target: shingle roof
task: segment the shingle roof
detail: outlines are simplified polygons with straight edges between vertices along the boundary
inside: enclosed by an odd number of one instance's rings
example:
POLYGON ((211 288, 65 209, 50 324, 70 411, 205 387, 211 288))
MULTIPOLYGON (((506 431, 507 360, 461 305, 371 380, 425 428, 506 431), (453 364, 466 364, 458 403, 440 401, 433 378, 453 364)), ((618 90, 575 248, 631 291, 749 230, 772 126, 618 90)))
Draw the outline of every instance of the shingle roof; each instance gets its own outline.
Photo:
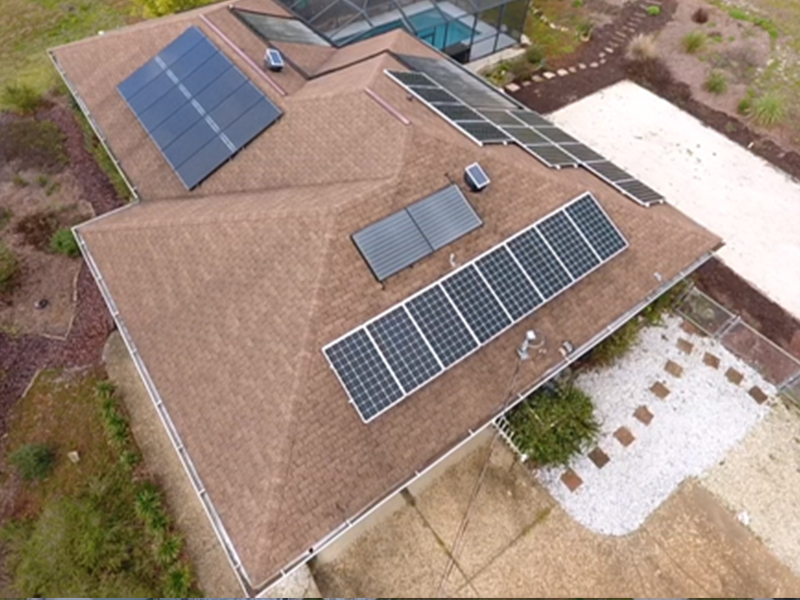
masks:
POLYGON ((338 51, 319 69, 333 72, 304 82, 281 97, 204 23, 201 14, 228 28, 244 51, 255 53, 262 42, 218 7, 155 22, 56 49, 53 53, 145 200, 139 204, 79 228, 254 586, 263 582, 345 521, 402 483, 492 416, 504 399, 522 332, 533 326, 552 342, 548 353, 522 365, 516 388, 522 391, 561 359, 557 346, 564 339, 579 347, 660 287, 656 275, 668 281, 718 246, 720 240, 667 204, 644 210, 583 170, 549 170, 514 145, 478 147, 394 84, 382 71, 403 66, 380 46, 428 56, 434 51, 399 31, 338 51), (465 262, 586 190, 591 190, 629 240, 631 248, 505 334, 373 422, 363 425, 321 352, 322 346, 449 272, 451 253, 459 264, 465 262), (195 191, 187 194, 116 92, 115 85, 191 24, 201 27, 286 114, 195 191), (479 159, 493 181, 483 193, 468 195, 485 225, 385 282, 378 284, 349 238, 353 232, 459 178, 464 167, 479 159), (370 90, 411 123, 406 125, 365 91, 370 90))

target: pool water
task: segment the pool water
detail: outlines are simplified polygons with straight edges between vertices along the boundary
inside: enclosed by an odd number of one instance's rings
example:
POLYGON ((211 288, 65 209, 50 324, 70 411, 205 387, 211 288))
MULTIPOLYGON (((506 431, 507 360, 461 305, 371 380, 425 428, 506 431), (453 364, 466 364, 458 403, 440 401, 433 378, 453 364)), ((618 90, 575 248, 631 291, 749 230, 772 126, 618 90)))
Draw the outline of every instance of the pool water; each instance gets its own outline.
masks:
MULTIPOLYGON (((408 16, 409 20, 416 31, 416 36, 437 48, 443 50, 460 42, 466 41, 467 43, 472 35, 472 27, 458 21, 446 21, 437 9, 431 9, 408 16)), ((379 25, 365 33, 346 40, 349 42, 355 39, 366 39, 404 26, 403 20, 400 19, 379 25)))

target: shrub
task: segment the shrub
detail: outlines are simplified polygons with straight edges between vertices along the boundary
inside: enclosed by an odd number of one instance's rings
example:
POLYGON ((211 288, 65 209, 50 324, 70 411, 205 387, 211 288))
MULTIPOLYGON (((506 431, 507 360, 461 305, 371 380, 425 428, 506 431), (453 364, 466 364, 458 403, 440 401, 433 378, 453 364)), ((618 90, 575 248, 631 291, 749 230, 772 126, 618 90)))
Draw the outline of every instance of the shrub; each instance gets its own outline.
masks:
POLYGON ((657 48, 654 36, 641 33, 635 36, 628 45, 627 55, 629 59, 639 61, 655 59, 657 55, 657 48))
POLYGON ((509 67, 509 71, 515 80, 525 80, 530 78, 536 71, 538 67, 524 59, 519 59, 510 63, 509 67))
POLYGON ((50 249, 55 253, 62 254, 73 258, 80 255, 80 249, 77 241, 72 231, 68 228, 61 228, 54 233, 50 241, 50 249))
POLYGON ((727 91, 727 81, 723 73, 716 71, 712 71, 704 84, 704 88, 711 93, 719 95, 727 91))
POLYGON ((180 556, 183 546, 183 540, 179 535, 173 534, 164 538, 160 544, 158 550, 158 555, 159 559, 164 566, 169 566, 176 562, 180 556))
POLYGON ((65 136, 56 124, 50 121, 41 121, 30 119, 19 119, 0 125, 0 163, 20 162, 18 169, 39 169, 51 173, 55 173, 61 171, 67 163, 68 159, 64 149, 65 136))
POLYGON ((507 418, 512 428, 514 442, 523 453, 527 454, 537 466, 565 465, 577 454, 589 448, 596 440, 599 429, 599 424, 594 414, 594 407, 590 398, 586 393, 570 383, 537 391, 510 412, 507 418))
POLYGON ((544 49, 539 45, 533 42, 525 51, 525 57, 528 62, 537 66, 540 66, 545 59, 544 49))
POLYGON ((692 15, 692 19, 695 23, 702 24, 707 22, 709 18, 708 11, 703 8, 698 8, 692 15))
POLYGON ((0 94, 0 103, 15 113, 22 115, 29 115, 34 114, 43 103, 42 95, 32 87, 26 84, 16 84, 12 83, 6 85, 0 94))
POLYGON ((577 26, 577 33, 580 39, 585 40, 591 39, 590 38, 594 28, 593 22, 589 19, 583 19, 577 26))
POLYGON ((660 15, 661 11, 661 10, 660 6, 655 5, 651 5, 646 8, 646 11, 648 15, 652 16, 656 16, 660 15))
POLYGON ((14 283, 19 270, 19 262, 14 252, 10 249, 6 247, 4 243, 0 239, 0 294, 10 290, 14 283))
POLYGON ((591 351, 588 357, 589 363, 599 366, 609 366, 615 363, 626 354, 635 344, 638 340, 640 329, 640 325, 637 319, 632 319, 607 338, 593 349, 591 351))
POLYGON ((31 481, 45 478, 49 475, 55 464, 56 456, 54 450, 49 446, 45 444, 33 444, 29 443, 24 445, 10 455, 10 461, 25 481, 31 481))
POLYGON ((751 113, 758 124, 767 127, 773 126, 784 120, 786 116, 786 106, 783 97, 773 93, 767 93, 753 100, 751 113))
POLYGON ((705 46, 707 38, 703 32, 695 30, 687 33, 682 40, 682 44, 685 52, 689 54, 695 54, 701 50, 705 46))
POLYGON ((166 590, 167 588, 170 597, 184 597, 188 596, 191 588, 192 580, 191 574, 187 566, 175 566, 167 574, 166 590))
POLYGON ((752 98, 746 97, 739 102, 737 109, 738 113, 744 116, 748 116, 752 113, 753 103, 752 98))

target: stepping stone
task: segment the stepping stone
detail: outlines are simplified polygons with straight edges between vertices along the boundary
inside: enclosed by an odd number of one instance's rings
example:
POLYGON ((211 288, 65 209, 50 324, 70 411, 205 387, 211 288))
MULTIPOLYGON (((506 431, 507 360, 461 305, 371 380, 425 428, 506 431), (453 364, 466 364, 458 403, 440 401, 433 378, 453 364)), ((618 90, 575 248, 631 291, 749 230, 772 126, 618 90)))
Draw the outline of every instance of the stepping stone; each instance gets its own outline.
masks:
POLYGON ((689 354, 693 351, 694 345, 690 342, 683 338, 679 338, 677 342, 677 346, 682 353, 689 354))
POLYGON ((649 425, 653 418, 653 415, 646 406, 642 405, 635 410, 633 414, 634 417, 645 425, 649 425))
POLYGON ((613 54, 614 50, 611 48, 607 47, 603 50, 608 54, 613 54))
POLYGON ((706 352, 703 358, 703 363, 710 367, 715 368, 713 369, 718 369, 720 364, 720 359, 716 355, 706 352))
POLYGON ((677 378, 681 377, 683 372, 683 368, 677 363, 669 359, 665 365, 664 370, 671 375, 677 378))
POLYGON ((567 75, 570 73, 566 70, 568 69, 559 69, 556 71, 557 75, 562 77, 567 75))
POLYGON ((532 80, 537 83, 539 83, 545 81, 545 80, 542 76, 538 75, 533 75, 532 80))
POLYGON ((581 478, 571 469, 567 469, 561 476, 561 480, 567 487, 573 493, 583 482, 581 478))
POLYGON ((609 456, 599 447, 595 447, 588 455, 589 459, 593 462, 598 469, 602 469, 610 460, 609 456))
POLYGON ((527 87, 531 85, 531 81, 527 80, 526 80, 522 82, 522 86, 524 87, 527 87))
POLYGON ((570 73, 576 73, 577 69, 576 67, 572 66, 567 68, 570 73))
POLYGON ((605 58, 606 54, 605 52, 600 52, 598 56, 601 59, 605 58))
POLYGON ((625 447, 629 446, 635 439, 632 433, 626 427, 622 426, 615 431, 613 435, 621 444, 625 447))
POLYGON ((753 386, 748 392, 758 404, 763 404, 768 398, 767 394, 757 386, 753 386))
POLYGON ((739 372, 731 367, 726 371, 725 376, 729 381, 735 385, 739 385, 743 380, 743 374, 739 372))
POLYGON ((543 73, 544 78, 550 80, 548 79, 552 79, 556 77, 556 74, 552 72, 548 71, 543 73))
POLYGON ((590 69, 591 68, 596 68, 600 65, 596 62, 593 62, 589 64, 590 69))
POLYGON ((512 93, 516 92, 520 90, 520 86, 516 84, 512 83, 509 83, 509 84, 505 86, 505 88, 508 92, 512 93))
POLYGON ((599 61, 600 65, 602 65, 606 63, 606 59, 604 58, 599 61))
POLYGON ((651 386, 650 391, 659 398, 663 400, 670 394, 670 390, 661 382, 656 382, 651 386))
POLYGON ((704 335, 699 328, 689 321, 685 319, 683 319, 680 326, 683 331, 689 334, 698 335, 704 335))
POLYGON ((582 63, 580 63, 579 62, 578 67, 581 70, 585 70, 587 68, 586 64, 582 63))

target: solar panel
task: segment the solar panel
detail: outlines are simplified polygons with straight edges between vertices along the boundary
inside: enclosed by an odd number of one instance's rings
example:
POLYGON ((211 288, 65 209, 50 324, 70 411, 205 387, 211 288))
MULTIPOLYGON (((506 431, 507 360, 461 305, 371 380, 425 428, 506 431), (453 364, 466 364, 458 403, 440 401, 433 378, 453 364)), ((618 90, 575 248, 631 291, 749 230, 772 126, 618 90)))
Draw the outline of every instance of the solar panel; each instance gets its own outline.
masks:
POLYGON ((535 157, 549 166, 576 166, 579 164, 577 160, 558 148, 556 145, 526 145, 526 150, 535 156, 535 157))
POLYGON ((444 366, 448 367, 477 348, 479 344, 439 285, 437 285, 410 300, 406 304, 408 311, 444 366))
POLYGON ((281 70, 285 65, 284 60, 279 50, 272 48, 268 48, 266 51, 266 57, 268 66, 272 70, 281 70))
POLYGON ((650 205, 663 202, 664 198, 657 192, 653 190, 638 180, 628 181, 616 182, 615 185, 634 197, 639 203, 646 205, 650 205))
POLYGON ((469 326, 481 343, 486 342, 511 324, 511 321, 488 286, 472 264, 442 281, 441 285, 469 326))
POLYGON ((437 83, 429 78, 428 76, 422 73, 401 71, 392 71, 391 75, 403 84, 407 86, 430 86, 439 87, 437 83))
POLYGON ((432 103, 438 103, 442 102, 460 104, 460 101, 454 96, 448 92, 438 87, 409 86, 409 89, 426 101, 432 103))
POLYGON ((251 29, 255 31, 265 40, 271 42, 287 42, 319 46, 331 46, 328 42, 299 20, 273 16, 242 10, 238 8, 234 8, 230 11, 237 17, 246 23, 251 29))
POLYGON ((575 143, 573 144, 561 144, 560 148, 584 163, 590 162, 605 161, 606 159, 601 155, 592 149, 585 145, 580 143, 575 143))
POLYGON ((570 136, 562 130, 556 127, 548 126, 550 127, 535 127, 536 132, 544 136, 551 141, 558 144, 571 143, 579 143, 576 139, 570 136))
POLYGON ((634 179, 633 176, 628 173, 609 161, 603 161, 601 162, 596 162, 586 165, 586 168, 592 171, 611 182, 616 182, 634 179))
POLYGON ((536 112, 528 110, 513 110, 508 112, 524 124, 537 127, 542 126, 553 126, 553 124, 536 112))
POLYGON ((503 130, 519 143, 524 146, 531 145, 553 145, 550 141, 532 129, 523 127, 504 127, 503 130))
POLYGON ((437 103, 432 105, 445 116, 454 121, 475 121, 479 122, 483 119, 478 113, 462 104, 441 104, 437 103))
POLYGON ((369 421, 517 322, 626 247, 627 243, 595 199, 587 193, 504 242, 349 334, 322 349, 363 420, 369 421), (562 260, 575 275, 571 276, 562 264, 562 260))
POLYGON ((539 231, 559 257, 574 279, 579 278, 599 264, 600 260, 580 234, 576 227, 563 212, 558 212, 536 225, 539 231))
POLYGON ((593 197, 589 195, 585 195, 573 204, 566 208, 566 212, 602 259, 606 260, 627 246, 626 241, 593 197))
POLYGON ((513 319, 518 320, 530 312, 543 301, 541 297, 531 284, 508 250, 504 247, 500 247, 478 260, 476 265, 513 319))
POLYGON ((386 217, 353 234, 352 238, 376 278, 381 281, 427 256, 432 252, 432 248, 410 216, 404 209, 386 217))
POLYGON ((508 135, 492 124, 484 121, 485 122, 459 122, 457 125, 475 139, 482 143, 509 140, 508 135))
POLYGON ((480 191, 489 185, 490 181, 489 177, 479 163, 476 162, 465 168, 465 181, 472 191, 480 191))
POLYGON ((482 225, 482 221, 458 187, 454 185, 450 185, 410 205, 406 209, 411 218, 434 251, 443 247, 482 225))
POLYGON ((534 227, 507 242, 508 247, 545 299, 550 298, 569 285, 573 280, 558 260, 534 227))
POLYGON ((406 393, 409 393, 443 369, 402 305, 368 325, 367 329, 406 393))
POLYGON ((187 189, 192 189, 280 117, 281 111, 236 68, 230 60, 196 27, 191 27, 116 87, 119 92, 187 189))
POLYGON ((486 109, 480 111, 485 118, 496 125, 505 126, 519 126, 520 122, 505 110, 484 110, 486 109))
POLYGON ((402 398, 403 392, 364 329, 359 329, 324 349, 325 354, 363 419, 369 420, 402 398))

